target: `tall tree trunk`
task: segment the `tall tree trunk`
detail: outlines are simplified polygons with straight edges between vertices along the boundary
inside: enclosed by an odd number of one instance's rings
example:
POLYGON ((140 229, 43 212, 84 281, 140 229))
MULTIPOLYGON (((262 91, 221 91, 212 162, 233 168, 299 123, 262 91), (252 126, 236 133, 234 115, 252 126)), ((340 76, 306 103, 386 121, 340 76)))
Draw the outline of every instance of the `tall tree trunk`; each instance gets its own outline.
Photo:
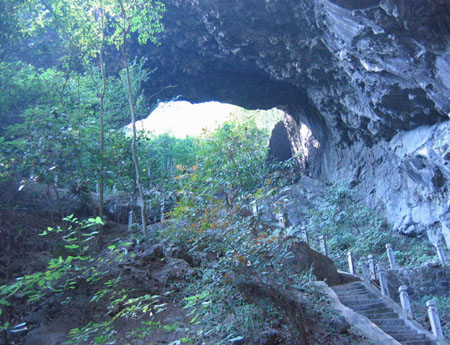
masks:
POLYGON ((99 217, 104 221, 104 209, 103 211, 104 205, 104 99, 106 88, 106 77, 105 68, 103 60, 103 49, 99 53, 101 71, 102 77, 102 90, 99 96, 100 102, 100 165, 99 188, 99 217))
POLYGON ((105 30, 104 21, 103 5, 101 2, 101 15, 100 20, 101 30, 102 34, 100 52, 99 50, 99 58, 102 80, 102 89, 99 95, 100 105, 100 165, 99 188, 99 217, 104 220, 104 161, 104 99, 106 91, 106 78, 105 65, 103 60, 104 40, 105 42, 104 31, 105 30))
POLYGON ((130 111, 132 122, 132 144, 131 146, 133 159, 135 170, 135 179, 140 201, 141 216, 142 228, 142 232, 145 237, 147 236, 146 215, 146 210, 145 199, 143 189, 141 182, 141 178, 139 160, 137 155, 136 140, 137 135, 136 126, 136 120, 134 104, 131 81, 130 76, 128 54, 127 56, 126 37, 129 31, 125 30, 124 33, 124 43, 122 48, 122 52, 126 73, 126 78, 128 89, 128 98, 130 111))

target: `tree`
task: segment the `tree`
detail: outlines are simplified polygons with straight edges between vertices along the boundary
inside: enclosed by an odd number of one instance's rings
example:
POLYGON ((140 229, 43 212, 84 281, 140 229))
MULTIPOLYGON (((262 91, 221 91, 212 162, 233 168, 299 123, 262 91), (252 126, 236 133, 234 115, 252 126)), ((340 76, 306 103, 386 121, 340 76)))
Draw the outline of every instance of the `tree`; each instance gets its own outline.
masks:
POLYGON ((87 59, 98 56, 98 60, 102 78, 102 85, 98 95, 99 100, 100 146, 99 160, 100 166, 99 186, 100 202, 99 209, 100 217, 103 218, 104 170, 104 99, 106 91, 106 77, 104 57, 104 50, 106 45, 112 45, 121 51, 121 61, 126 73, 127 95, 133 130, 132 141, 132 152, 135 169, 135 178, 141 205, 142 232, 146 234, 146 220, 145 199, 141 181, 139 161, 136 148, 136 114, 130 74, 130 60, 128 54, 128 43, 132 34, 136 35, 140 44, 144 44, 150 41, 155 44, 157 43, 156 35, 163 30, 161 19, 166 7, 159 1, 147 0, 53 0, 50 4, 45 0, 34 0, 35 17, 42 22, 41 26, 56 23, 57 29, 65 39, 68 45, 76 46, 81 55, 87 59), (38 14, 44 8, 55 21, 50 21, 38 14))
POLYGON ((115 29, 115 33, 110 37, 117 49, 120 49, 122 53, 122 62, 126 72, 126 77, 128 98, 130 113, 132 121, 132 153, 136 176, 135 177, 140 200, 142 231, 146 237, 146 206, 144 193, 141 181, 140 168, 136 145, 136 117, 133 93, 130 75, 128 51, 128 43, 132 33, 137 33, 138 40, 140 44, 144 44, 150 41, 155 44, 157 43, 156 34, 161 32, 163 29, 161 21, 165 7, 160 1, 138 0, 130 0, 128 1, 118 0, 112 1, 118 6, 111 6, 111 16, 114 20, 111 23, 115 29))
POLYGON ((65 47, 69 54, 76 54, 81 56, 85 66, 89 68, 91 58, 98 58, 98 63, 101 73, 101 86, 98 92, 99 108, 99 140, 100 144, 99 153, 99 218, 104 219, 103 210, 104 196, 104 101, 106 90, 106 75, 104 58, 106 20, 104 6, 104 0, 88 0, 84 1, 64 0, 54 0, 50 2, 47 0, 35 0, 32 4, 33 19, 31 28, 35 31, 37 27, 53 27, 62 36, 65 47), (48 15, 43 17, 37 13, 47 13, 48 15))
POLYGON ((20 11, 20 8, 24 0, 0 0, 0 28, 1 26, 0 35, 0 61, 5 61, 7 56, 9 52, 13 49, 12 46, 16 39, 20 38, 20 30, 18 30, 18 25, 19 27, 17 12, 20 11))

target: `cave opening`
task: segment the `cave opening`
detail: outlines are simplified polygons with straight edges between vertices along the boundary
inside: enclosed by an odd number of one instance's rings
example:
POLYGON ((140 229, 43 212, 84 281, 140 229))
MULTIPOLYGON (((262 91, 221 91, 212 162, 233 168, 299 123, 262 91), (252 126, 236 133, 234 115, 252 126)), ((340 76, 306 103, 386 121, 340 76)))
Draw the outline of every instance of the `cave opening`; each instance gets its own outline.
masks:
POLYGON ((247 109, 236 105, 214 101, 195 103, 177 100, 177 101, 160 102, 152 111, 148 117, 137 122, 137 129, 157 135, 167 134, 176 138, 182 139, 188 137, 195 138, 200 137, 209 131, 213 131, 230 121, 238 120, 244 117, 253 118, 257 127, 268 133, 266 144, 268 150, 268 158, 283 162, 294 157, 300 169, 305 170, 308 166, 308 160, 320 147, 320 141, 313 135, 312 126, 306 121, 302 121, 282 107, 275 107, 268 109, 247 109))

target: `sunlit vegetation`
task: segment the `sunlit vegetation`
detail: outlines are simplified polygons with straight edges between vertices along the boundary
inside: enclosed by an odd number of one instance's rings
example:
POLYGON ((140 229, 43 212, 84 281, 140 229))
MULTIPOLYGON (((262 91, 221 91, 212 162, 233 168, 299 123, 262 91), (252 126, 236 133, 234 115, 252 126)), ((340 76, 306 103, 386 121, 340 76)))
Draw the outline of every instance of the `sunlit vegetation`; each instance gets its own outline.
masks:
MULTIPOLYGON (((287 228, 252 212, 252 202, 269 203, 282 189, 295 183, 301 175, 294 158, 281 163, 268 158, 268 142, 274 124, 280 120, 280 112, 275 110, 264 118, 262 112, 239 109, 221 126, 198 137, 176 138, 167 134, 159 135, 135 130, 136 121, 147 116, 153 100, 145 99, 145 83, 152 77, 151 68, 144 58, 132 55, 131 44, 154 44, 157 50, 166 8, 162 2, 153 0, 0 0, 0 219, 0 341, 7 345, 29 330, 28 316, 46 305, 58 305, 55 318, 64 313, 71 317, 70 328, 64 330, 64 344, 151 344, 155 335, 170 334, 165 340, 171 345, 192 344, 251 344, 259 341, 255 336, 267 330, 276 330, 287 344, 303 344, 307 336, 320 344, 320 334, 357 340, 359 344, 368 344, 351 329, 337 327, 339 319, 315 286, 312 271, 292 273, 289 269, 292 244, 299 239, 292 234, 299 229, 287 228), (47 200, 58 211, 43 215, 41 200, 47 200), (76 215, 63 208, 79 201, 83 207, 76 215), (166 321, 159 315, 177 312, 176 322, 166 321), (114 214, 114 207, 125 209, 126 220, 114 214), (27 203, 23 196, 32 195, 39 201, 27 203), (110 211, 105 207, 107 198, 114 201, 110 211)), ((394 238, 384 229, 388 226, 374 212, 360 205, 346 184, 340 183, 327 187, 327 198, 308 215, 308 231, 330 238, 330 252, 341 269, 345 264, 345 252, 351 248, 358 256, 369 254, 383 255, 385 243, 394 238)), ((399 262, 423 263, 431 257, 428 253, 414 256, 417 243, 405 239, 401 244, 406 250, 398 254, 399 262)), ((448 300, 443 299, 438 302, 448 310, 448 300)))

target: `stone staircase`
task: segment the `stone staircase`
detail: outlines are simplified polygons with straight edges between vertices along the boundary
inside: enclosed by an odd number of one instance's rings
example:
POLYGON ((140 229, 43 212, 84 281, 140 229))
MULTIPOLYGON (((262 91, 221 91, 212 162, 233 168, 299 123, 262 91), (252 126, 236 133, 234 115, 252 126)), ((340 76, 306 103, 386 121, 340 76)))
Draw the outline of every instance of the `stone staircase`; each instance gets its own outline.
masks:
POLYGON ((358 281, 342 285, 332 286, 332 288, 336 293, 341 303, 358 313, 363 315, 382 330, 400 343, 406 345, 436 345, 437 343, 423 333, 419 333, 415 328, 410 325, 397 313, 394 310, 387 302, 383 300, 382 296, 369 289, 364 283, 358 281))

